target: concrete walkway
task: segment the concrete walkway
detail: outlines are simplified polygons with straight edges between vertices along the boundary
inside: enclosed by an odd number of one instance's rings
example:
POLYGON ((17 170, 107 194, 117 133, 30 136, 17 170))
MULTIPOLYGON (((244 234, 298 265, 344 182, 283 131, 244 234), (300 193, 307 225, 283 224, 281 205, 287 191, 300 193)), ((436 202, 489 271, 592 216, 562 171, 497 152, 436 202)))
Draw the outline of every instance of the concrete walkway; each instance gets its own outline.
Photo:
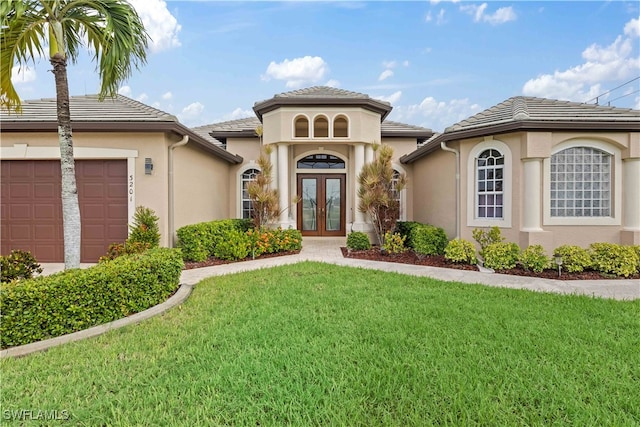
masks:
MULTIPOLYGON (((544 292, 584 295, 622 300, 631 300, 640 299, 640 280, 563 281, 460 270, 432 267, 344 258, 340 248, 346 245, 346 238, 316 238, 304 237, 302 250, 299 254, 234 263, 183 271, 181 275, 181 287, 171 298, 163 303, 129 317, 74 333, 0 351, 0 358, 22 356, 59 345, 100 335, 110 330, 142 321, 166 311, 177 305, 182 304, 189 296, 194 285, 206 278, 271 267, 294 264, 303 261, 315 261, 337 265, 392 272, 416 276, 429 277, 441 280, 544 292)), ((42 264, 44 275, 64 270, 64 264, 42 264)), ((83 269, 94 264, 82 264, 83 269)))
POLYGON ((181 278, 182 283, 193 285, 200 281, 209 277, 297 263, 306 260, 323 262, 338 265, 364 268, 417 276, 429 277, 441 280, 536 291, 566 294, 575 294, 623 300, 640 299, 640 280, 611 280, 569 281, 545 279, 461 270, 404 264, 343 258, 340 248, 346 245, 346 238, 320 238, 304 237, 301 254, 235 263, 183 271, 181 278))

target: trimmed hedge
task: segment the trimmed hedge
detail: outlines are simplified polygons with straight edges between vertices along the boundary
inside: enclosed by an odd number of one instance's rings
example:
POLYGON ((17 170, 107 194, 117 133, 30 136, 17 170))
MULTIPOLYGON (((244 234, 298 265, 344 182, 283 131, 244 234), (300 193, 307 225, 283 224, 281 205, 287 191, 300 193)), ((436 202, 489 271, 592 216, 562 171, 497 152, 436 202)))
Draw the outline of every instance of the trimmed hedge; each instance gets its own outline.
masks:
POLYGON ((546 269, 551 268, 551 260, 546 254, 545 249, 540 245, 531 245, 521 252, 520 260, 523 266, 527 270, 531 270, 534 272, 539 273, 546 269))
POLYGON ((592 262, 590 254, 587 250, 575 245, 562 245, 555 249, 554 256, 560 256, 562 259, 562 269, 568 272, 581 272, 591 267, 592 262))
POLYGON ((592 263, 591 266, 594 270, 607 274, 614 274, 618 276, 622 276, 627 277, 634 274, 638 271, 638 254, 633 246, 627 246, 609 243, 592 243, 589 248, 592 263))
POLYGON ((462 239, 457 238, 449 241, 445 249, 445 259, 455 263, 463 263, 473 265, 477 264, 476 250, 474 245, 472 242, 462 239))
POLYGON ((514 268, 519 260, 520 254, 520 248, 516 243, 500 242, 490 244, 484 248, 484 267, 490 268, 496 270, 504 270, 514 268))
POLYGON ((365 232, 355 231, 349 233, 346 240, 346 248, 353 250, 367 250, 371 248, 371 244, 368 236, 365 232))
POLYGON ((433 226, 424 224, 420 224, 411 228, 409 240, 411 241, 414 252, 419 255, 442 255, 445 253, 445 249, 448 243, 448 239, 443 228, 433 226))
POLYGON ((147 309, 164 301, 177 290, 182 269, 184 264, 179 249, 156 248, 140 254, 122 256, 87 269, 75 269, 48 276, 1 285, 0 313, 0 347, 4 348, 26 344, 63 335, 122 318, 147 309))
POLYGON ((182 227, 177 230, 178 241, 178 245, 182 250, 182 254, 185 261, 193 261, 200 262, 205 260, 214 255, 216 245, 224 240, 225 233, 233 230, 245 232, 253 227, 252 221, 247 219, 229 219, 193 224, 182 227))

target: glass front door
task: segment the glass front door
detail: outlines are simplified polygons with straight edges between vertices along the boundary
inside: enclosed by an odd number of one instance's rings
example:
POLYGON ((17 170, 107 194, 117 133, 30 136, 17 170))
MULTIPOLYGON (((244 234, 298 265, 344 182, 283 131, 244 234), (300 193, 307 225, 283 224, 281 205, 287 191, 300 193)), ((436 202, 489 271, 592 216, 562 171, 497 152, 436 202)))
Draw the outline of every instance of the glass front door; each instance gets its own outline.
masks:
POLYGON ((301 197, 297 213, 297 226, 303 235, 314 236, 345 236, 345 176, 340 174, 315 175, 307 174, 298 174, 298 193, 301 197))

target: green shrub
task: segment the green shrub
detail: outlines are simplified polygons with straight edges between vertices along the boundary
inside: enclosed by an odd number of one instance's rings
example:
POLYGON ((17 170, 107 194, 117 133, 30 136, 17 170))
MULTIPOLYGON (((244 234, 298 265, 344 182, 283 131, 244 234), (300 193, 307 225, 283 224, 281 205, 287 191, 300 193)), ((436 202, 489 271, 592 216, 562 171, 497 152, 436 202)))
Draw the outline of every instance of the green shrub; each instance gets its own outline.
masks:
POLYGON ((74 332, 122 318, 149 308, 166 300, 178 288, 183 262, 179 249, 155 248, 140 254, 122 256, 87 269, 72 269, 48 276, 0 285, 2 311, 0 315, 0 344, 2 348, 26 344, 74 332))
POLYGON ((421 223, 414 221, 397 221, 394 232, 398 233, 403 237, 405 237, 405 245, 410 248, 413 248, 413 243, 411 239, 411 233, 414 228, 420 226, 425 225, 421 223))
POLYGON ((178 241, 178 245, 182 250, 183 256, 185 261, 203 261, 214 255, 214 251, 217 244, 223 240, 224 233, 230 230, 236 230, 244 232, 248 231, 252 226, 251 220, 243 219, 229 219, 193 224, 181 227, 177 231, 178 241))
POLYGON ((158 223, 159 218, 152 209, 142 206, 138 206, 135 211, 133 222, 130 226, 129 236, 126 243, 140 244, 138 243, 147 244, 150 248, 159 247, 160 235, 158 223))
POLYGON ((226 260, 240 260, 245 258, 249 255, 251 246, 251 241, 249 237, 246 233, 238 230, 227 230, 223 235, 221 240, 215 245, 213 254, 216 258, 226 260))
POLYGON ((485 257, 484 252, 485 248, 490 245, 495 243, 499 243, 504 241, 504 237, 501 235, 501 231, 499 227, 495 226, 487 230, 477 228, 472 231, 472 235, 474 239, 479 244, 481 248, 479 252, 481 256, 485 257))
POLYGON ((562 260, 562 269, 568 272, 581 272, 591 267, 591 256, 587 250, 575 245, 563 245, 555 249, 554 253, 554 257, 560 256, 562 260))
POLYGON ((444 230, 444 229, 430 225, 419 224, 411 229, 410 238, 412 242, 414 251, 420 255, 443 255, 446 247, 448 243, 448 239, 444 230))
POLYGON ((594 243, 590 245, 590 252, 592 264, 591 266, 594 270, 610 274, 627 277, 634 274, 638 271, 638 256, 635 250, 632 246, 627 246, 609 243, 594 243))
POLYGON ((120 256, 133 254, 137 254, 142 253, 151 248, 151 244, 144 242, 133 242, 128 240, 123 243, 114 243, 109 246, 107 254, 99 258, 99 262, 103 262, 107 261, 112 260, 120 256))
POLYGON ((464 263, 472 265, 477 264, 476 251, 475 246, 467 240, 456 238, 448 243, 445 249, 445 259, 455 263, 464 263))
POLYGON ((531 270, 534 272, 539 273, 546 269, 551 267, 551 262, 550 258, 546 254, 544 248, 540 245, 530 245, 521 253, 520 257, 520 261, 526 270, 531 270))
POLYGON ((384 236, 384 244, 382 249, 389 254, 397 254, 402 253, 407 251, 405 244, 406 238, 402 236, 398 233, 392 233, 389 231, 387 231, 384 236))
POLYGON ((640 245, 634 245, 633 248, 637 256, 638 260, 637 269, 639 273, 640 271, 640 245))
POLYGON ((515 243, 507 242, 499 242, 495 243, 492 243, 485 247, 484 252, 484 267, 491 268, 495 270, 504 270, 514 268, 519 260, 520 250, 519 246, 515 243))
POLYGON ((347 248, 353 250, 367 250, 371 248, 371 244, 368 235, 363 232, 355 231, 348 234, 347 238, 346 243, 347 248))
POLYGON ((302 236, 300 230, 290 229, 283 229, 280 227, 274 229, 263 227, 259 229, 249 229, 246 234, 249 240, 249 252, 254 258, 265 253, 273 253, 299 251, 302 247, 302 236))
POLYGON ((4 283, 16 280, 28 279, 32 278, 34 273, 41 273, 42 269, 39 264, 30 252, 19 250, 12 250, 9 255, 4 256, 0 256, 0 282, 4 283))

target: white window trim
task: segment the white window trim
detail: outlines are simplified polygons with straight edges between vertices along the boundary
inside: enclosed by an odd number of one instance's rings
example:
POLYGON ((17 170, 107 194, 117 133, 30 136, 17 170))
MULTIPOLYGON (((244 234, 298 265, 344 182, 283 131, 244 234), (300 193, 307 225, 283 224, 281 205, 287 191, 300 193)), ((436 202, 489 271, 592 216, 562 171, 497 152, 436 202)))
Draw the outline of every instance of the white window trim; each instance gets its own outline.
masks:
POLYGON ((467 169, 467 226, 472 227, 491 227, 496 226, 509 229, 512 225, 512 191, 513 179, 512 175, 513 161, 511 151, 506 144, 498 140, 491 139, 486 139, 473 147, 469 153, 467 169), (477 193, 476 186, 476 164, 478 156, 484 151, 489 149, 494 149, 499 151, 504 157, 503 180, 503 218, 489 219, 476 217, 476 197, 477 193))
POLYGON ((255 169, 261 172, 261 168, 253 160, 248 163, 242 166, 242 168, 238 170, 236 182, 237 182, 236 191, 237 198, 236 209, 236 218, 243 218, 243 202, 242 193, 243 175, 247 170, 251 169, 255 169))
MULTIPOLYGON (((406 186, 400 193, 400 212, 399 221, 407 221, 407 214, 406 216, 407 208, 406 206, 407 202, 407 190, 406 186)), ((396 163, 392 163, 392 168, 397 171, 401 174, 407 175, 406 170, 400 165, 396 163)))
POLYGON ((612 188, 611 191, 611 210, 612 216, 606 217, 551 217, 550 184, 550 168, 551 158, 544 158, 543 163, 543 225, 621 225, 622 175, 622 166, 621 153, 619 149, 607 143, 590 139, 571 139, 553 147, 551 155, 555 154, 568 148, 577 147, 587 147, 597 149, 607 153, 612 156, 611 163, 612 188))

